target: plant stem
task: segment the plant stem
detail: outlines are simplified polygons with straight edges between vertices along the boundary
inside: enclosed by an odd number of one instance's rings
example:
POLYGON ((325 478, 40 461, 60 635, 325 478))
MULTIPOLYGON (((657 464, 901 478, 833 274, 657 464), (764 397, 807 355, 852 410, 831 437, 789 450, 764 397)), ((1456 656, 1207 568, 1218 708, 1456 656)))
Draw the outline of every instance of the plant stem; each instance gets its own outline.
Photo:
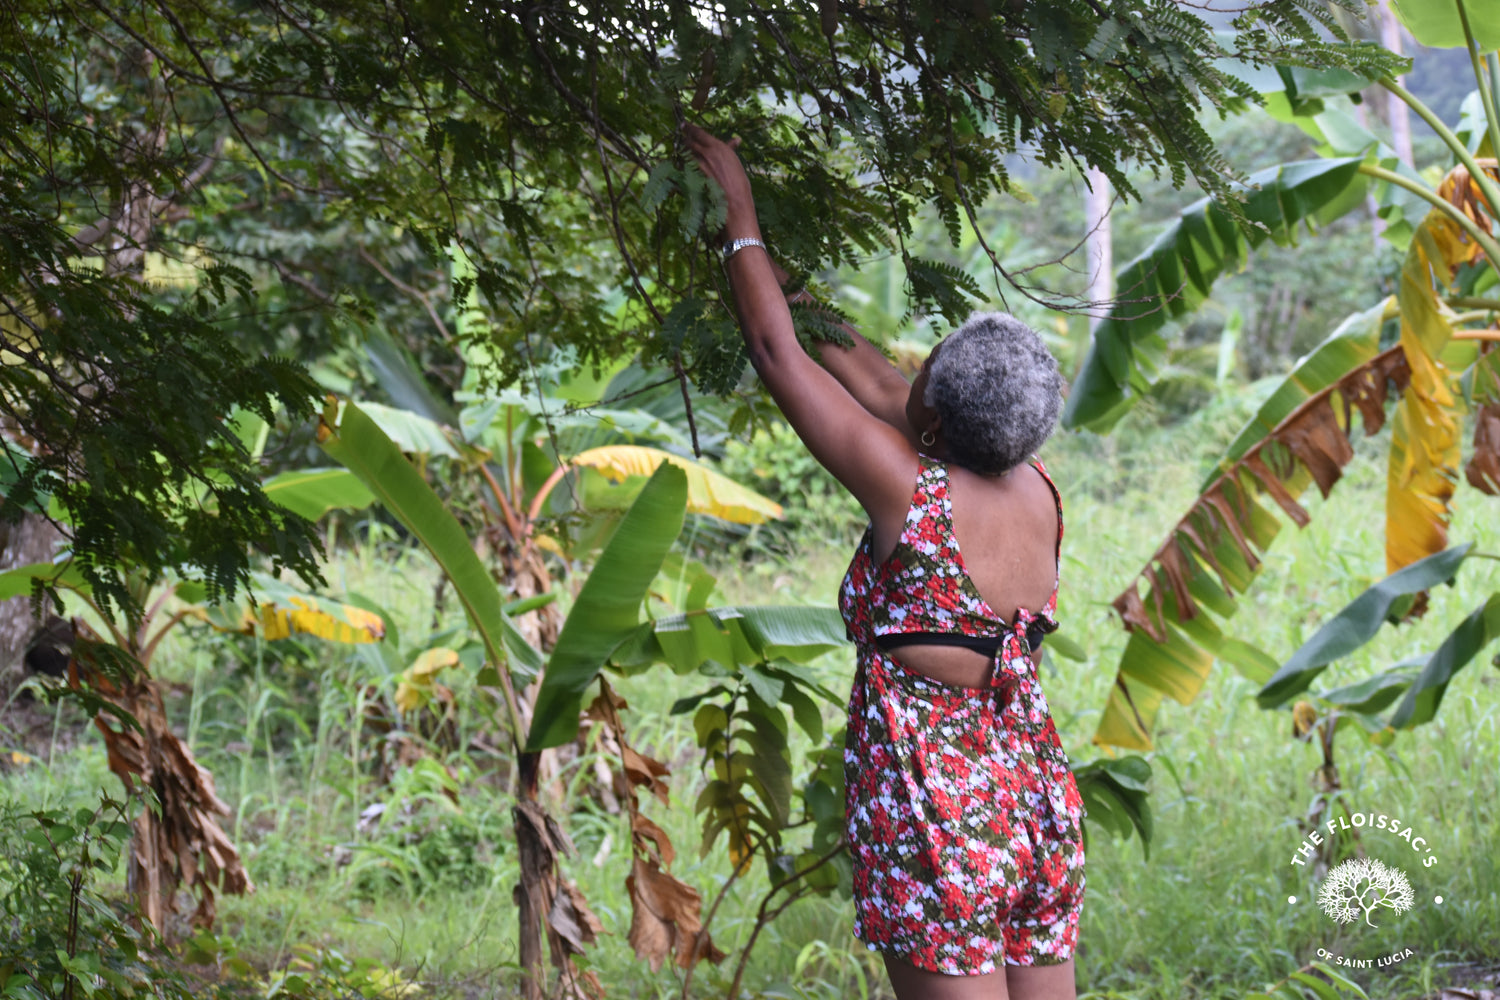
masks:
MULTIPOLYGON (((1490 176, 1480 168, 1466 147, 1432 110, 1393 79, 1385 78, 1378 82, 1405 103, 1424 120, 1453 152, 1459 161, 1468 169, 1490 206, 1500 206, 1500 188, 1490 176)), ((1500 262, 1495 262, 1495 267, 1500 270, 1500 262)))
POLYGON ((1427 201, 1459 225, 1481 248, 1495 270, 1500 273, 1500 244, 1458 208, 1431 190, 1393 171, 1371 164, 1361 164, 1359 172, 1383 180, 1400 187, 1427 201))
MULTIPOLYGON (((1466 49, 1469 56, 1486 119, 1488 133, 1493 155, 1500 155, 1500 116, 1497 111, 1494 92, 1486 84, 1484 69, 1481 63, 1479 47, 1471 28, 1464 0, 1457 0, 1457 7, 1466 42, 1466 49)), ((1492 213, 1496 208, 1496 201, 1490 200, 1490 206, 1492 213)), ((1500 261, 1496 265, 1500 270, 1500 261)))
POLYGON ((1480 297, 1464 296, 1459 296, 1445 299, 1446 304, 1453 308, 1494 312, 1500 311, 1500 299, 1488 299, 1480 297))

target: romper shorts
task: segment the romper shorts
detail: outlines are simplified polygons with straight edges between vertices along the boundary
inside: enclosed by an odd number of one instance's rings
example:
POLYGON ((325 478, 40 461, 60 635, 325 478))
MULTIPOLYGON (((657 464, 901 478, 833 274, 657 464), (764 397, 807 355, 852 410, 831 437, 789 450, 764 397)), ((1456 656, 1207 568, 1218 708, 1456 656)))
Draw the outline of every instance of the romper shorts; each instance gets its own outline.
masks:
POLYGON ((859 667, 850 700, 845 755, 847 829, 852 853, 856 935, 871 948, 928 971, 962 976, 991 973, 1001 965, 1059 965, 1074 955, 1085 886, 1081 799, 1022 638, 1034 617, 1023 610, 999 653, 990 688, 948 686, 908 670, 873 646, 859 646, 859 667))

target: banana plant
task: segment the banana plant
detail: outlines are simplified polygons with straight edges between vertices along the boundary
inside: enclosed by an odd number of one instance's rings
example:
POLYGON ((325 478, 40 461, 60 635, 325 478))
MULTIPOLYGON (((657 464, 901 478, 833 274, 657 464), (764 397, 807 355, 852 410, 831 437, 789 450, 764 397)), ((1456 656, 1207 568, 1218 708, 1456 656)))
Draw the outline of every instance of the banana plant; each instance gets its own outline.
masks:
POLYGON ((557 858, 568 850, 566 838, 536 796, 540 750, 568 739, 577 731, 583 694, 613 649, 633 633, 651 583, 682 526, 688 492, 687 475, 673 463, 662 463, 643 487, 603 549, 562 626, 555 646, 546 657, 527 642, 506 614, 500 588, 475 551, 464 528, 392 437, 358 405, 330 397, 319 424, 318 441, 329 456, 351 471, 427 550, 449 581, 486 653, 478 680, 500 697, 517 758, 518 799, 514 822, 521 863, 520 910, 520 956, 529 995, 542 995, 545 985, 542 961, 544 940, 565 977, 581 975, 570 959, 594 941, 599 925, 577 888, 557 873, 557 858), (541 677, 535 708, 529 711, 517 691, 516 664, 541 677))
POLYGON ((1169 317, 1186 313, 1263 238, 1285 242, 1374 196, 1388 225, 1384 235, 1406 250, 1397 293, 1349 317, 1289 373, 1222 455, 1187 511, 1113 604, 1130 635, 1093 742, 1149 751, 1155 716, 1164 697, 1191 704, 1218 660, 1263 686, 1279 671, 1274 657, 1224 631, 1242 595, 1253 585, 1264 553, 1286 518, 1303 527, 1311 518, 1297 497, 1313 484, 1328 497, 1351 457, 1356 412, 1367 436, 1381 429, 1391 407, 1385 529, 1387 573, 1394 573, 1447 549, 1451 506, 1460 476, 1464 423, 1472 412, 1474 433, 1467 479, 1481 493, 1500 492, 1500 331, 1500 253, 1494 206, 1500 205, 1500 173, 1493 155, 1500 128, 1494 97, 1500 12, 1464 12, 1450 0, 1410 0, 1397 9, 1424 43, 1440 38, 1433 25, 1450 23, 1470 51, 1478 87, 1458 132, 1450 129, 1391 78, 1377 81, 1430 124, 1452 154, 1455 164, 1435 187, 1398 163, 1389 148, 1325 101, 1318 89, 1285 86, 1266 103, 1313 135, 1323 158, 1268 170, 1246 202, 1246 216, 1266 228, 1260 236, 1232 228, 1222 207, 1206 201, 1191 207, 1116 279, 1123 300, 1098 327, 1064 415, 1067 425, 1108 430, 1150 383, 1150 367, 1142 363, 1169 317))
MULTIPOLYGON (((50 693, 75 700, 91 715, 104 740, 109 768, 130 791, 139 783, 154 791, 156 801, 145 803, 134 825, 127 865, 141 914, 156 928, 165 930, 179 885, 186 881, 199 898, 193 921, 206 926, 214 920, 216 893, 241 894, 253 888, 236 847, 217 821, 231 810, 215 793, 213 778, 170 728, 161 691, 151 676, 152 662, 164 639, 186 622, 199 621, 221 631, 258 635, 271 640, 302 634, 341 644, 379 643, 385 633, 384 620, 365 609, 301 590, 268 573, 251 573, 250 587, 232 601, 211 593, 203 583, 135 569, 120 574, 139 613, 123 621, 98 596, 67 551, 54 561, 25 565, 0 574, 0 600, 31 594, 38 607, 47 596, 61 610, 60 592, 92 612, 91 622, 79 617, 48 630, 68 649, 67 681, 50 693)), ((305 470, 272 477, 262 487, 274 501, 313 521, 335 507, 363 507, 372 496, 344 470, 305 470)), ((268 427, 256 414, 238 412, 231 420, 248 453, 257 457, 264 448, 268 427)), ((205 490, 198 502, 212 510, 213 496, 205 490)))

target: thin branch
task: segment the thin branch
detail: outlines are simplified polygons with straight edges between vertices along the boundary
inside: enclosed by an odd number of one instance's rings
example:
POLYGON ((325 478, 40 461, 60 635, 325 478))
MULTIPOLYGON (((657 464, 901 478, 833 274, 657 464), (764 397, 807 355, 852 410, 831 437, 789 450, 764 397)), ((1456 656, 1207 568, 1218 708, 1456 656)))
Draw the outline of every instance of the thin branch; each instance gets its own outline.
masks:
POLYGON ((357 252, 361 258, 397 289, 420 302, 444 340, 451 341, 453 337, 433 306, 429 296, 396 278, 379 260, 369 253, 365 247, 359 245, 357 252))

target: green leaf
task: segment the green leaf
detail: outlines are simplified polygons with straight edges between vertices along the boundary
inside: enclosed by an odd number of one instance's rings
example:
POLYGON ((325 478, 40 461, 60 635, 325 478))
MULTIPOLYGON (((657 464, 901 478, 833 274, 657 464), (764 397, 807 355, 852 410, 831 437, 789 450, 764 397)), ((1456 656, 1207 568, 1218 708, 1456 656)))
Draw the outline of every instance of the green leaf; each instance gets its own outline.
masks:
POLYGON ((358 404, 366 416, 380 427, 390 439, 396 443, 403 452, 452 458, 457 458, 458 454, 443 426, 432 420, 415 412, 366 401, 358 404))
MULTIPOLYGON (((1398 18, 1417 41, 1423 45, 1436 48, 1466 48, 1468 44, 1464 34, 1457 3, 1453 0, 1392 0, 1393 8, 1398 18)), ((1465 0, 1464 4, 1473 36, 1481 52, 1493 51, 1500 47, 1500 7, 1489 0, 1465 0)))
POLYGON ((28 596, 32 590, 32 582, 39 579, 54 587, 76 590, 85 590, 86 582, 74 562, 64 563, 41 562, 25 565, 0 573, 0 601, 20 596, 28 596))
POLYGON ((1170 319, 1191 313, 1207 297, 1219 276, 1243 265, 1250 251, 1268 238, 1282 245, 1291 244, 1301 226, 1324 222, 1358 204, 1367 183, 1358 171, 1362 157, 1291 162, 1252 175, 1244 210, 1247 219, 1263 228, 1246 233, 1220 205, 1205 198, 1189 206, 1147 249, 1117 272, 1118 303, 1094 330, 1090 349, 1075 382, 1062 418, 1064 427, 1106 430, 1123 414, 1132 378, 1140 374, 1134 358, 1134 347, 1162 328, 1170 319))
POLYGON ((609 540, 574 603, 549 660, 535 704, 532 727, 526 743, 530 753, 568 741, 576 736, 582 696, 614 649, 637 630, 642 602, 670 547, 683 527, 687 497, 687 476, 677 467, 665 462, 654 473, 609 540))
POLYGON ((374 494, 347 468, 316 468, 282 473, 266 481, 262 487, 266 495, 274 502, 311 521, 317 521, 332 509, 362 509, 374 502, 374 494))
POLYGON ((1411 728, 1429 721, 1434 717, 1446 688, 1453 675, 1469 663, 1479 651, 1500 636, 1500 592, 1491 596, 1484 605, 1470 614, 1443 642, 1408 689, 1405 696, 1390 720, 1390 725, 1397 728, 1411 728))
POLYGON ((1299 971, 1291 973, 1290 978, 1308 987, 1319 1000, 1338 1000, 1339 993, 1329 984, 1322 980, 1299 971))
POLYGON ((1089 658, 1087 650, 1080 644, 1059 632, 1052 632, 1045 637, 1044 646, 1054 655, 1076 662, 1086 662, 1089 658))
POLYGON ((1376 583, 1319 628, 1317 632, 1292 655, 1276 674, 1257 694, 1257 702, 1262 709, 1274 708, 1305 689, 1333 661, 1352 652, 1370 640, 1385 622, 1392 608, 1400 598, 1429 589, 1452 578, 1472 549, 1472 543, 1466 543, 1422 559, 1399 570, 1376 583))
POLYGON ((1407 658, 1381 674, 1318 694, 1318 698, 1352 712, 1365 713, 1379 712, 1388 706, 1410 686, 1417 672, 1414 668, 1422 662, 1422 658, 1407 658))
POLYGON ((468 534, 393 440, 358 406, 349 401, 338 415, 335 407, 326 408, 319 436, 323 450, 359 477, 381 503, 424 545, 448 578, 469 619, 484 644, 488 658, 497 667, 508 662, 501 595, 489 573, 472 548, 468 534))

